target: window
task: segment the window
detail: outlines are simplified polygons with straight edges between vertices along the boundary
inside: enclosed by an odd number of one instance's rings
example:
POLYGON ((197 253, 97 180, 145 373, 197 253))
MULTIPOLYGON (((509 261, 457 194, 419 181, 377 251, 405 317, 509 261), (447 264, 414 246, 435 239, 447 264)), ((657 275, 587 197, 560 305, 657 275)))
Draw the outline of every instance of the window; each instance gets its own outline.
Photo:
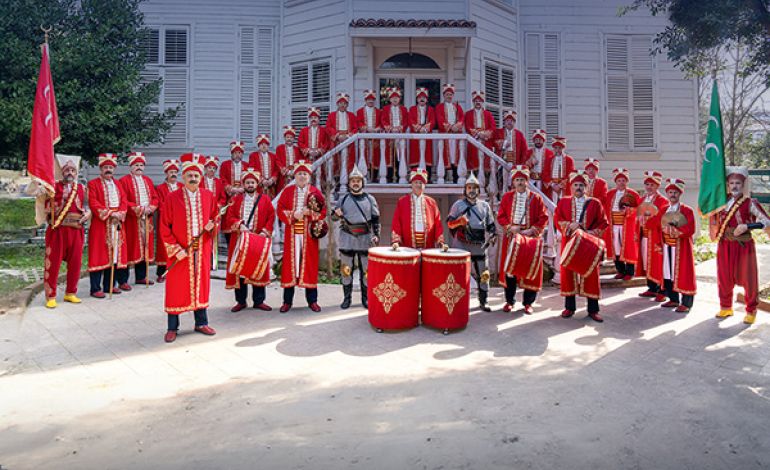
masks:
POLYGON ((513 67, 500 64, 496 62, 486 61, 484 69, 484 89, 486 96, 486 109, 492 113, 495 119, 496 123, 501 123, 502 111, 505 109, 513 109, 515 104, 514 98, 515 80, 515 76, 513 67))
POLYGON ((386 60, 380 67, 382 69, 407 69, 411 68, 420 69, 440 69, 439 65, 431 58, 425 55, 417 53, 401 53, 393 56, 386 60))
POLYGON ((173 121, 173 126, 164 138, 164 143, 171 144, 187 145, 188 135, 188 113, 187 106, 189 99, 189 30, 186 26, 161 26, 147 28, 142 41, 142 49, 147 59, 147 64, 142 74, 142 83, 149 83, 160 79, 163 81, 158 103, 149 107, 150 113, 156 113, 160 110, 178 109, 177 114, 173 121))
POLYGON ((321 112, 321 125, 325 124, 330 109, 331 99, 331 68, 329 59, 300 62, 291 66, 291 122, 292 126, 299 129, 307 126, 307 107, 318 107, 321 112))
POLYGON ((239 29, 240 41, 239 70, 239 99, 238 130, 240 139, 252 141, 259 134, 274 135, 273 123, 274 95, 273 71, 274 63, 274 29, 270 27, 248 27, 244 26, 239 29))
POLYGON ((606 100, 605 105, 606 151, 656 151, 654 114, 655 106, 654 99, 653 58, 650 53, 651 37, 636 35, 606 35, 605 40, 604 63, 606 100))
POLYGON ((558 34, 550 33, 526 33, 525 38, 526 98, 526 135, 531 136, 535 129, 543 129, 550 135, 559 135, 561 130, 560 121, 560 43, 558 34))

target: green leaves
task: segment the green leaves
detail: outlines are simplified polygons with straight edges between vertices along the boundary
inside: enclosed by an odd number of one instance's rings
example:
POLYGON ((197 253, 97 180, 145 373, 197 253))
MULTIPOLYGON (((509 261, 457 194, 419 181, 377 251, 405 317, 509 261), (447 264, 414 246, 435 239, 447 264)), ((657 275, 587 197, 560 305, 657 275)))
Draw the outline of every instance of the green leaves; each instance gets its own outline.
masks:
POLYGON ((170 128, 174 110, 158 115, 151 115, 147 110, 149 105, 157 103, 160 90, 159 82, 140 84, 140 73, 146 64, 140 46, 143 30, 143 17, 138 7, 141 0, 5 0, 0 3, 0 125, 0 156, 5 166, 20 168, 24 165, 28 148, 36 81, 40 62, 40 46, 44 38, 40 25, 53 27, 49 40, 52 71, 59 113, 62 139, 56 147, 57 152, 82 155, 87 161, 94 162, 101 151, 125 152, 136 146, 158 142, 170 128))

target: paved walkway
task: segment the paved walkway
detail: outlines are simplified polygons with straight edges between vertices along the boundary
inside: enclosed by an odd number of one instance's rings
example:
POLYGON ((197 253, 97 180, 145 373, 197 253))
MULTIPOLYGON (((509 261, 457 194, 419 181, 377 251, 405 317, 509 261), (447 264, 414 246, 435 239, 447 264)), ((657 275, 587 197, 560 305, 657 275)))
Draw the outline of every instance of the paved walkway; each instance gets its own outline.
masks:
MULTIPOLYGON (((229 314, 233 294, 214 281, 210 319, 218 334, 212 338, 193 333, 191 315, 182 317, 182 333, 175 344, 163 344, 162 286, 141 288, 108 301, 87 298, 81 306, 64 304, 54 311, 43 309, 40 296, 24 314, 0 316, 0 464, 3 469, 274 469, 497 469, 521 468, 760 469, 770 466, 770 315, 762 313, 753 327, 742 325, 742 305, 734 317, 718 323, 715 286, 701 282, 694 310, 685 317, 636 296, 642 289, 606 290, 602 305, 606 321, 599 325, 586 318, 584 309, 569 321, 558 317, 562 305, 556 289, 543 292, 533 316, 502 313, 502 291, 493 292, 493 313, 473 312, 468 329, 446 336, 425 327, 391 335, 373 332, 360 305, 343 312, 336 307, 342 294, 337 286, 320 288, 321 314, 300 307, 285 315, 248 310, 229 314)), ((277 307, 281 291, 271 287, 267 300, 277 307)))

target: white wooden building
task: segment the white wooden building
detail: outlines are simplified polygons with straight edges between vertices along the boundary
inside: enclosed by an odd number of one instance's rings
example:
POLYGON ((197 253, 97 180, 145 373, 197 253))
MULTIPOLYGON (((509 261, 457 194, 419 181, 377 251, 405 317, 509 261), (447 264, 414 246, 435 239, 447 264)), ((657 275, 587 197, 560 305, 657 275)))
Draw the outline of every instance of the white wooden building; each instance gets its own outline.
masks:
POLYGON ((661 169, 665 175, 684 179, 691 190, 685 200, 694 202, 699 160, 697 82, 686 78, 663 56, 650 56, 653 36, 665 26, 665 19, 639 11, 619 18, 617 9, 629 2, 622 0, 149 0, 140 4, 151 32, 146 48, 151 61, 145 75, 164 78, 159 107, 184 106, 164 144, 148 148, 150 176, 161 181, 160 161, 190 151, 228 158, 228 143, 235 138, 246 141, 252 151, 257 133, 270 133, 274 146, 281 142, 279 132, 285 123, 303 128, 308 105, 330 110, 336 91, 351 93, 353 110, 363 105, 362 92, 395 83, 405 90, 405 105, 413 104, 415 86, 425 86, 432 90, 431 102, 438 102, 441 83, 455 83, 458 101, 467 109, 472 89, 486 91, 488 108, 499 118, 500 108, 511 107, 519 112, 518 126, 529 138, 533 129, 542 128, 568 137, 568 151, 581 164, 586 157, 599 157, 605 178, 617 165, 631 169, 633 186, 641 187, 641 173, 648 169, 661 169))

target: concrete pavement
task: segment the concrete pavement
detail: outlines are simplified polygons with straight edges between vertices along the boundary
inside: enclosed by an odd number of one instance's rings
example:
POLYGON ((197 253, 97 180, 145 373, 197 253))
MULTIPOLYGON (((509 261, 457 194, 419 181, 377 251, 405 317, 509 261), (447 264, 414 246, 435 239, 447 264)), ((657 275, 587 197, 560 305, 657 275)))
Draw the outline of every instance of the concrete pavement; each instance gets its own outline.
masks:
MULTIPOLYGON (((447 336, 423 327, 406 332, 378 334, 371 329, 361 306, 339 311, 340 287, 326 286, 320 289, 321 314, 300 307, 285 315, 248 309, 233 315, 228 311, 234 299, 220 281, 213 281, 210 320, 219 333, 211 338, 192 333, 192 315, 183 316, 180 338, 171 345, 164 344, 163 286, 139 287, 110 301, 85 298, 82 305, 61 304, 56 310, 45 310, 40 295, 25 313, 0 316, 0 464, 3 469, 216 469, 262 468, 365 469, 627 468, 674 469, 767 468, 770 463, 770 441, 766 435, 770 414, 770 316, 761 312, 754 327, 742 325, 743 307, 737 304, 736 316, 721 322, 712 317, 718 309, 715 285, 701 282, 693 311, 684 317, 637 296, 641 288, 604 290, 602 325, 585 318, 584 301, 574 319, 560 319, 562 304, 557 289, 544 290, 532 316, 502 313, 502 290, 493 291, 493 313, 473 310, 468 329, 447 336)), ((268 302, 277 308, 281 291, 271 287, 268 302)), ((302 291, 297 293, 295 306, 304 307, 302 291)))

